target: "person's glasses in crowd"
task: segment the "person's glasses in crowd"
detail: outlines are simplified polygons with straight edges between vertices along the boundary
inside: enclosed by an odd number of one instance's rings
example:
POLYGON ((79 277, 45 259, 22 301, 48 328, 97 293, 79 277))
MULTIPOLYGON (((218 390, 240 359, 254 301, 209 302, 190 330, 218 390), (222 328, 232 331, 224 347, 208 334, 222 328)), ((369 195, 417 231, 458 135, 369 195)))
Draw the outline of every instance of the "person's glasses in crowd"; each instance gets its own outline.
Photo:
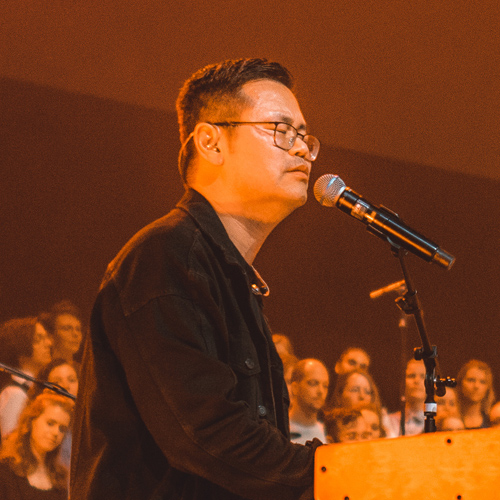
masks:
POLYGON ((312 135, 299 133, 297 129, 288 123, 280 122, 257 122, 235 121, 227 121, 223 122, 213 123, 213 125, 220 126, 230 126, 228 127, 244 125, 274 125, 274 143, 277 147, 286 151, 290 150, 294 145, 298 136, 307 146, 308 148, 308 153, 305 158, 309 161, 315 161, 318 155, 320 146, 320 141, 312 135))

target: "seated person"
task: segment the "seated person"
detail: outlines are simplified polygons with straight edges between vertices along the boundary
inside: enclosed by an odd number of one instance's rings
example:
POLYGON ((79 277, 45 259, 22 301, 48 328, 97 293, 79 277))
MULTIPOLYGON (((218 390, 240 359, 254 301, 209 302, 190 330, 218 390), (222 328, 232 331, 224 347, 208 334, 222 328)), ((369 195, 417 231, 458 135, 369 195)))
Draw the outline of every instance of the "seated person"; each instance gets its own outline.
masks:
POLYGON ((358 409, 367 405, 374 405, 380 412, 381 404, 378 389, 372 377, 366 372, 358 370, 354 370, 339 376, 335 385, 332 397, 332 408, 338 408, 343 407, 353 409, 358 409))
POLYGON ((493 427, 500 426, 500 402, 496 402, 491 408, 489 418, 490 416, 490 425, 493 427))
POLYGON ((456 391, 459 413, 467 429, 490 427, 489 415, 492 404, 495 400, 495 396, 493 386, 493 377, 491 369, 487 363, 478 360, 472 359, 462 366, 457 376, 457 384, 456 391))
POLYGON ((364 349, 357 347, 350 347, 343 351, 335 365, 335 372, 338 376, 355 370, 368 371, 370 364, 370 357, 364 349))
MULTIPOLYGON (((410 359, 407 364, 405 376, 405 404, 404 435, 414 435, 422 433, 424 430, 425 419, 424 414, 424 403, 426 398, 425 385, 425 367, 423 361, 418 361, 414 359, 410 359)), ((403 435, 401 423, 401 412, 399 411, 388 415, 385 419, 384 426, 386 428, 388 437, 395 437, 403 435)))
POLYGON ((296 363, 292 371, 291 378, 291 405, 289 413, 291 441, 302 444, 317 438, 324 442, 326 439, 323 423, 318 420, 318 413, 323 407, 325 403, 328 391, 329 383, 329 375, 327 370, 323 363, 319 360, 310 358, 302 360, 296 363))
POLYGON ((5 500, 31 499, 38 498, 48 500, 64 500, 68 499, 67 484, 67 471, 58 461, 59 450, 64 436, 70 424, 73 407, 73 402, 67 397, 52 394, 42 393, 23 410, 19 421, 19 425, 2 444, 2 449, 0 453, 0 499, 5 500))
POLYGON ((450 416, 458 416, 457 398, 455 388, 447 387, 446 392, 444 396, 436 396, 435 400, 437 404, 437 408, 436 419, 441 417, 450 416))
POLYGON ((342 443, 358 441, 363 441, 369 439, 370 432, 367 423, 359 409, 337 408, 325 412, 325 430, 327 434, 327 443, 342 443))
MULTIPOLYGON (((0 362, 12 368, 15 368, 35 378, 41 369, 52 360, 51 353, 52 339, 44 327, 40 318, 32 317, 11 319, 0 326, 0 342, 1 348, 0 362)), ((19 417, 27 402, 27 392, 32 383, 20 377, 12 375, 9 381, 0 394, 0 428, 2 440, 18 425, 19 417)))
POLYGON ((54 343, 52 355, 54 359, 61 358, 71 362, 76 361, 76 357, 81 347, 83 335, 82 332, 82 323, 80 311, 76 306, 69 301, 65 300, 54 305, 51 309, 46 326, 49 331, 53 336, 54 343))
MULTIPOLYGON (((53 383, 58 385, 64 389, 69 393, 76 396, 78 391, 78 380, 77 369, 74 363, 73 363, 60 358, 52 360, 38 375, 39 380, 53 383)), ((60 456, 61 463, 69 470, 71 453, 72 437, 72 430, 68 429, 61 445, 60 456)), ((35 384, 29 389, 28 396, 30 401, 34 399, 43 392, 54 393, 40 384, 35 384)))
POLYGON ((360 408, 361 413, 367 425, 367 439, 369 440, 381 438, 386 437, 386 432, 383 426, 382 421, 382 413, 379 408, 375 405, 369 405, 360 408))
POLYGON ((464 430, 465 428, 464 423, 458 415, 447 415, 440 417, 436 418, 436 431, 451 431, 464 430))

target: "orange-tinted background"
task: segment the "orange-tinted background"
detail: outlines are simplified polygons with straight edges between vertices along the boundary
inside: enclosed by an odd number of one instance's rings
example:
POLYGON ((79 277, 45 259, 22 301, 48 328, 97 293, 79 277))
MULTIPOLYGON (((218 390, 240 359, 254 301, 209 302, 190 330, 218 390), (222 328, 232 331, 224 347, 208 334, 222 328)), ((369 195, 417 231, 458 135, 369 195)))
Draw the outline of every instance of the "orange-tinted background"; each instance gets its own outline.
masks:
MULTIPOLYGON (((0 5, 0 193, 2 237, 0 241, 0 320, 37 312, 67 296, 89 313, 101 275, 108 261, 135 231, 173 206, 182 191, 174 163, 179 145, 173 103, 183 80, 201 66, 230 57, 262 56, 282 62, 296 75, 299 100, 313 132, 324 144, 310 183, 325 172, 336 173, 375 204, 383 204, 398 212, 405 221, 458 257, 454 268, 448 272, 412 257, 407 259, 425 311, 431 343, 438 344, 443 375, 455 375, 460 365, 473 356, 491 363, 500 385, 499 337, 500 157, 500 3, 493 1, 417 2, 337 1, 314 5, 294 0, 283 2, 222 1, 213 3, 144 1, 52 2, 7 0, 0 5)), ((312 200, 283 223, 270 238, 255 264, 272 289, 266 308, 273 329, 290 335, 300 356, 317 356, 332 367, 337 356, 348 344, 364 345, 373 356, 373 373, 387 405, 396 406, 401 333, 398 326, 399 313, 390 296, 372 302, 369 291, 402 278, 398 263, 384 243, 365 233, 362 225, 335 210, 321 207, 312 200)), ((410 346, 421 345, 413 325, 408 334, 410 346)))

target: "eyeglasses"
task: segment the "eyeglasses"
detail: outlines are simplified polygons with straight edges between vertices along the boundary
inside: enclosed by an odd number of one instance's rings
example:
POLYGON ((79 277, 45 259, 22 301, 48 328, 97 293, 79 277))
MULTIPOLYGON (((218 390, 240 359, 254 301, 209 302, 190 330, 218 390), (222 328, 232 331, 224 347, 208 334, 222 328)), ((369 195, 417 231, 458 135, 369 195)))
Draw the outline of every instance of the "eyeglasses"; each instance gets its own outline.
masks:
POLYGON ((223 122, 213 123, 213 125, 222 126, 257 125, 274 125, 274 144, 279 148, 288 151, 294 146, 298 136, 307 146, 308 148, 308 153, 305 158, 309 161, 315 161, 318 155, 320 146, 320 142, 316 137, 299 133, 297 129, 288 123, 280 122, 256 122, 234 121, 223 122))

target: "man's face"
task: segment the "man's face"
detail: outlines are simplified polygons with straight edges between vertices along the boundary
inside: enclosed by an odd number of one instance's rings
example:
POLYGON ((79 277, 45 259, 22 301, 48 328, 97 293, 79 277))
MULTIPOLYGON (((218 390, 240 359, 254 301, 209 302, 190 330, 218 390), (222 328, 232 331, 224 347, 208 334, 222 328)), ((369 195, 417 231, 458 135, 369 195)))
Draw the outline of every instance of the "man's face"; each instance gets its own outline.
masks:
POLYGON ((485 397, 488 390, 488 383, 485 371, 478 368, 474 367, 468 370, 462 382, 462 392, 465 398, 469 400, 470 402, 475 403, 481 402, 485 397))
POLYGON ((406 396, 407 400, 424 402, 426 397, 425 388, 425 367, 422 361, 413 360, 408 363, 406 371, 406 396))
POLYGON ((55 334, 58 348, 66 352, 73 354, 77 352, 80 346, 82 339, 82 335, 81 322, 74 316, 70 314, 62 314, 57 317, 55 324, 55 334))
POLYGON ((337 363, 335 368, 336 374, 342 374, 351 372, 355 370, 368 371, 370 361, 367 355, 361 350, 354 349, 348 351, 337 363))
POLYGON ((311 362, 306 365, 304 371, 304 376, 301 381, 292 383, 292 391, 294 398, 294 403, 300 406, 306 413, 314 413, 318 411, 324 406, 328 392, 329 382, 329 377, 326 368, 321 364, 317 362, 311 362))
MULTIPOLYGON (((221 133, 227 142, 225 150, 223 175, 229 198, 235 202, 234 212, 240 207, 247 211, 254 211, 260 220, 265 220, 266 216, 272 219, 277 212, 289 212, 306 202, 311 163, 304 158, 308 151, 306 144, 299 137, 290 151, 281 150, 274 143, 274 125, 241 125, 228 131, 226 127, 221 127, 221 133)), ((296 99, 292 92, 282 84, 271 80, 259 80, 245 84, 242 89, 250 103, 242 112, 237 121, 260 121, 287 122, 294 126, 301 133, 306 133, 306 124, 296 99)))

